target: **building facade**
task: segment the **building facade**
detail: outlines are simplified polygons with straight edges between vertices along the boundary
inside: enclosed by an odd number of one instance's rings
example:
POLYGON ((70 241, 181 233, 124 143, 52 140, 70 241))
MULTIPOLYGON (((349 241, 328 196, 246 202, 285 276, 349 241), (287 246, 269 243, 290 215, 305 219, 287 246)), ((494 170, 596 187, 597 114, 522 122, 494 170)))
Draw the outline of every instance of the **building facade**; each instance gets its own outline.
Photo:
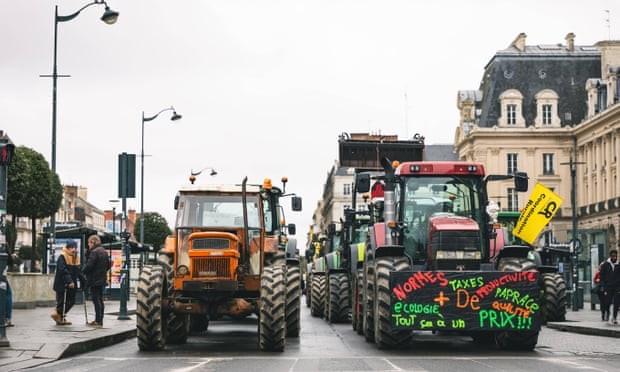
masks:
MULTIPOLYGON (((618 82, 620 59, 620 41, 603 41, 593 45, 575 46, 575 35, 569 32, 564 43, 548 45, 526 45, 526 34, 520 34, 506 49, 498 51, 486 66, 479 90, 458 91, 457 105, 460 115, 460 122, 455 134, 455 146, 459 159, 484 162, 487 172, 502 174, 524 171, 530 176, 530 189, 537 183, 541 183, 559 195, 563 200, 560 210, 541 235, 537 245, 570 242, 573 238, 573 223, 578 228, 575 236, 581 243, 578 271, 580 281, 587 282, 600 261, 606 257, 610 248, 617 248, 619 239, 617 226, 620 222, 620 186, 618 182, 618 155, 620 151, 620 88, 618 82)), ((529 195, 520 195, 513 190, 511 181, 489 183, 489 196, 505 210, 518 211, 524 206, 529 195)))

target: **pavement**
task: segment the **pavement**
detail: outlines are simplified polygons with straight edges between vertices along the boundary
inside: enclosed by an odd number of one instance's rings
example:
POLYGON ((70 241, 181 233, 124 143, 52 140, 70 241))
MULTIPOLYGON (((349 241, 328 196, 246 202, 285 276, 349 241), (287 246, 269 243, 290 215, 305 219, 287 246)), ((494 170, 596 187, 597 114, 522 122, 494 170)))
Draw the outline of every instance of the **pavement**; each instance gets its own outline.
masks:
MULTIPOLYGON (((66 317, 73 325, 57 326, 50 316, 54 309, 53 307, 38 307, 31 309, 13 309, 12 320, 14 326, 5 328, 6 338, 10 346, 0 346, 0 371, 13 371, 36 367, 63 358, 119 343, 125 340, 136 336, 136 326, 135 311, 136 305, 135 296, 131 295, 127 303, 127 314, 122 318, 130 318, 126 320, 119 320, 120 301, 109 300, 105 302, 103 327, 98 330, 87 325, 83 304, 75 304, 66 317)), ((91 301, 87 301, 87 316, 89 322, 94 320, 94 308, 91 301)))
MULTIPOLYGON (((53 307, 39 307, 32 309, 13 309, 13 326, 6 328, 6 336, 9 346, 0 346, 0 371, 12 371, 30 368, 49 363, 62 358, 83 353, 118 343, 136 336, 135 315, 136 298, 132 295, 127 303, 127 314, 130 320, 119 320, 120 301, 105 301, 104 327, 97 330, 86 325, 83 304, 76 304, 66 318, 74 324, 67 326, 56 326, 50 316, 53 307)), ((548 322, 546 328, 575 333, 620 338, 620 325, 613 325, 602 321, 599 309, 591 310, 590 303, 585 303, 584 308, 576 311, 568 309, 565 322, 548 322)), ((88 321, 94 320, 94 311, 91 302, 87 302, 88 321)))

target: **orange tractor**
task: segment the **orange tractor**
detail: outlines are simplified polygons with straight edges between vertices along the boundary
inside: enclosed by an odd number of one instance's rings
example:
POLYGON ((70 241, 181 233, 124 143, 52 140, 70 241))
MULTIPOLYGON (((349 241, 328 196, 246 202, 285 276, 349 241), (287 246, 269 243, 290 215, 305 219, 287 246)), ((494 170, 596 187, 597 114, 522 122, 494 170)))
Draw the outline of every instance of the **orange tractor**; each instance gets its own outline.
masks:
MULTIPOLYGON (((286 336, 295 337, 299 336, 299 312, 301 281, 295 241, 287 236, 295 234, 295 224, 286 225, 280 200, 285 194, 286 177, 282 189, 272 186, 269 178, 261 185, 247 185, 247 178, 239 185, 189 185, 180 189, 174 201, 177 216, 173 235, 167 238, 165 247, 158 257, 158 264, 145 266, 140 274, 137 297, 137 337, 140 350, 161 350, 168 344, 185 343, 190 332, 205 332, 210 321, 226 316, 236 320, 254 314, 258 316, 258 343, 261 350, 280 351, 284 349, 286 336)), ((292 196, 292 210, 301 211, 301 197, 292 196)))

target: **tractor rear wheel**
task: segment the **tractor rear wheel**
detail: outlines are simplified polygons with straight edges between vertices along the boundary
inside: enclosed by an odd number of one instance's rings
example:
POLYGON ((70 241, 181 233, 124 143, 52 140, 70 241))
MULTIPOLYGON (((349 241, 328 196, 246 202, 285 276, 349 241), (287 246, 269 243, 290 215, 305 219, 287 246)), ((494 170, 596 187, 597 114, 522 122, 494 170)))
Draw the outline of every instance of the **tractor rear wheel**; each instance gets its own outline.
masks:
POLYGON ((286 288, 284 272, 281 267, 264 267, 261 277, 259 315, 259 348, 263 351, 284 351, 286 330, 285 317, 286 293, 286 288))
POLYGON ((346 273, 331 273, 328 277, 329 303, 326 303, 327 309, 327 321, 333 323, 342 322, 346 322, 350 320, 351 308, 349 298, 349 281, 346 273))
POLYGON ((137 335, 138 345, 140 350, 163 350, 165 346, 165 318, 161 304, 162 300, 164 280, 162 270, 160 266, 152 266, 148 265, 143 268, 139 278, 136 303, 137 307, 136 316, 137 335))
POLYGON ((324 273, 315 273, 312 275, 311 296, 311 315, 315 317, 322 317, 324 312, 326 293, 325 295, 326 286, 325 282, 326 278, 324 273))
MULTIPOLYGON (((375 338, 374 331, 375 330, 373 308, 374 310, 374 301, 375 289, 374 291, 375 275, 374 260, 371 259, 372 255, 370 249, 367 249, 366 258, 364 263, 363 294, 363 304, 362 308, 363 312, 363 331, 366 341, 370 342, 374 342, 375 338)), ((371 247, 368 243, 366 246, 371 247)))
POLYGON ((286 298, 286 326, 287 330, 286 335, 288 337, 299 337, 300 329, 300 314, 301 298, 300 300, 301 292, 301 271, 299 265, 295 265, 291 266, 287 266, 287 280, 286 285, 287 289, 286 298))
POLYGON ((356 323, 356 330, 359 335, 363 335, 364 328, 363 328, 364 300, 364 273, 363 269, 358 269, 356 275, 357 275, 356 284, 356 296, 354 300, 356 302, 352 316, 355 316, 357 320, 356 323))
MULTIPOLYGON (((500 331, 495 333, 495 342, 499 349, 520 350, 533 350, 538 342, 539 330, 535 331, 500 331)), ((536 271, 536 264, 527 258, 511 257, 500 258, 498 265, 498 271, 509 272, 536 271)))
POLYGON ((542 275, 542 282, 544 290, 544 305, 543 310, 544 318, 544 322, 550 321, 555 322, 561 322, 566 320, 567 299, 566 296, 566 285, 563 275, 556 273, 547 273, 542 275))

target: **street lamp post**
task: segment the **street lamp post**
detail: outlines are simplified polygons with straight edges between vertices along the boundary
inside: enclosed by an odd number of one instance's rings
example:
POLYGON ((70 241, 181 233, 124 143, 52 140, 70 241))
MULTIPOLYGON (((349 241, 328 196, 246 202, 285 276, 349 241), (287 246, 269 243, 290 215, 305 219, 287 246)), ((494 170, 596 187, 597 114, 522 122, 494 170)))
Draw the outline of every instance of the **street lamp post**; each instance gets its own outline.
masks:
MULTIPOLYGON (((115 226, 116 216, 116 204, 120 201, 116 199, 109 200, 109 202, 112 203, 112 227, 113 241, 116 242, 116 230, 115 226)), ((108 270, 109 276, 108 280, 109 284, 109 292, 111 297, 112 289, 112 269, 108 270)), ((109 255, 109 262, 112 263, 112 245, 114 244, 110 244, 109 247, 108 251, 109 255)))
POLYGON ((151 121, 158 117, 162 113, 166 111, 172 111, 173 113, 170 120, 175 121, 180 119, 183 117, 177 113, 173 106, 163 109, 156 114, 149 117, 145 117, 143 110, 142 114, 141 135, 141 189, 140 196, 141 200, 140 213, 140 245, 144 244, 144 123, 151 121))
MULTIPOLYGON (((58 14, 58 5, 55 6, 54 29, 53 65, 53 70, 52 75, 41 75, 41 77, 51 77, 53 82, 52 103, 52 139, 51 143, 52 147, 51 160, 51 168, 52 172, 56 173, 56 139, 57 117, 57 81, 58 77, 69 77, 69 75, 58 75, 57 70, 57 43, 58 23, 63 22, 67 22, 77 17, 81 11, 90 6, 101 4, 105 6, 105 11, 101 18, 101 20, 107 24, 113 24, 118 20, 119 13, 110 9, 106 2, 103 0, 94 0, 93 2, 89 3, 70 15, 64 16, 58 14)), ((53 213, 50 219, 50 240, 53 245, 55 239, 55 213, 53 213)))
POLYGON ((559 163, 562 165, 569 165, 570 169, 571 183, 571 190, 570 194, 572 214, 572 237, 570 245, 571 247, 571 276, 572 310, 576 312, 579 308, 578 303, 578 295, 578 257, 581 251, 581 242, 578 238, 578 230, 576 192, 576 166, 579 164, 586 164, 583 162, 579 162, 575 161, 576 151, 576 139, 573 137, 573 153, 570 158, 568 163, 559 163))

